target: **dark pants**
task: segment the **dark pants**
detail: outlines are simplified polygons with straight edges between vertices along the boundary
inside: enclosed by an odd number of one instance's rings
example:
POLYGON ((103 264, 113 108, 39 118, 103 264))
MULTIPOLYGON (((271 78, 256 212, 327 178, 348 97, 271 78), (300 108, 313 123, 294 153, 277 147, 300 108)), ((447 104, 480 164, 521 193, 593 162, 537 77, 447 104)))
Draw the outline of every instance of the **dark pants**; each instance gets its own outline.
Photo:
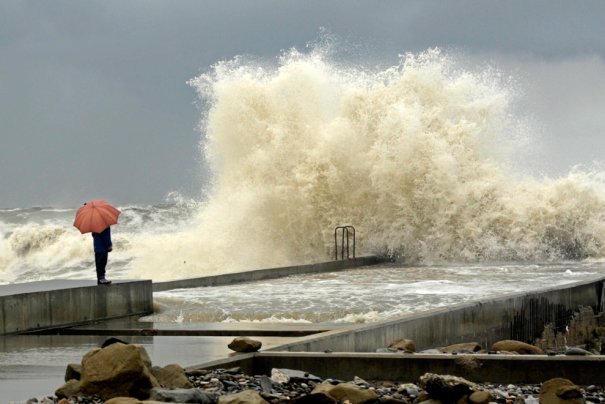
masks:
POLYGON ((101 279, 105 278, 105 269, 107 264, 108 258, 108 254, 109 253, 106 252, 102 253, 95 253, 95 263, 96 267, 97 279, 101 279))

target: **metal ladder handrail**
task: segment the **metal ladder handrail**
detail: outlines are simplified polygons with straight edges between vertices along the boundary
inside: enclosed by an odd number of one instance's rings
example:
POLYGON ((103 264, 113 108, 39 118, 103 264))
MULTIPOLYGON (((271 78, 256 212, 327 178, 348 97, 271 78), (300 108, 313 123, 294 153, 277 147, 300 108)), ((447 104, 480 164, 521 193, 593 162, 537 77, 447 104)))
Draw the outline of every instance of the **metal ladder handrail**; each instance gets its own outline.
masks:
POLYGON ((343 226, 339 226, 335 227, 334 231, 335 251, 335 260, 338 260, 338 245, 337 238, 338 230, 342 230, 341 253, 341 259, 345 260, 344 259, 344 255, 345 235, 346 233, 346 245, 347 259, 350 259, 349 238, 350 240, 349 231, 353 232, 352 233, 353 245, 353 259, 355 259, 355 249, 356 245, 355 232, 355 228, 350 225, 345 225, 343 226))

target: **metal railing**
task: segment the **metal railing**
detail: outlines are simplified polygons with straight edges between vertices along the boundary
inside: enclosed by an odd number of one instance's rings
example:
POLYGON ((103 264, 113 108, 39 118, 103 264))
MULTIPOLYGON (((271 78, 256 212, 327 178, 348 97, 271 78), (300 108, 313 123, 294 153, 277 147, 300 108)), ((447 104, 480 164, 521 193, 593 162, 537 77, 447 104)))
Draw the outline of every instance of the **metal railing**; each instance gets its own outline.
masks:
POLYGON ((345 260, 345 240, 346 242, 346 259, 351 259, 350 254, 350 240, 352 237, 352 258, 355 259, 355 227, 348 225, 343 226, 337 226, 334 231, 335 255, 335 260, 338 260, 338 235, 340 231, 341 237, 341 242, 340 246, 341 254, 341 259, 345 260))

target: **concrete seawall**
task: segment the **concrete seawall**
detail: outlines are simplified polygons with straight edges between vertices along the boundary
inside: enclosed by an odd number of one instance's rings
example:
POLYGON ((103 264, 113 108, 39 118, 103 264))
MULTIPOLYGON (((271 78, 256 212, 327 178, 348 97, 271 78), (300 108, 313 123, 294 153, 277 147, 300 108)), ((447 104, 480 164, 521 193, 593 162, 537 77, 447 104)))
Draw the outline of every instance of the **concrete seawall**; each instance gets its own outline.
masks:
POLYGON ((311 273, 338 271, 376 264, 387 261, 376 256, 363 256, 352 259, 324 262, 312 264, 281 267, 223 274, 217 275, 163 282, 154 282, 153 287, 154 292, 169 290, 173 289, 217 286, 271 279, 279 278, 287 276, 311 273))
POLYGON ((496 340, 515 339, 531 343, 540 336, 547 322, 564 328, 579 307, 591 307, 597 312, 602 312, 604 307, 604 278, 600 276, 591 280, 529 293, 509 295, 491 299, 486 299, 399 318, 395 320, 364 325, 357 325, 300 338, 293 342, 259 352, 202 364, 191 368, 227 368, 238 366, 250 374, 270 374, 272 368, 300 369, 320 376, 351 380, 355 375, 367 379, 395 380, 415 382, 425 372, 456 375, 477 382, 516 383, 540 383, 554 377, 568 378, 579 384, 605 384, 605 374, 601 371, 605 362, 605 356, 579 357, 535 355, 444 355, 376 353, 376 349, 386 347, 393 341, 404 338, 415 340, 417 351, 463 342, 477 342, 487 350, 496 340))
POLYGON ((7 285, 0 286, 0 335, 10 334, 69 326, 134 315, 143 315, 152 313, 153 307, 151 281, 118 281, 109 286, 97 286, 96 281, 54 280, 49 281, 7 285))
POLYGON ((299 274, 335 271, 376 264, 385 261, 375 256, 364 256, 353 259, 334 261, 312 264, 257 270, 157 283, 153 283, 149 280, 135 281, 116 281, 108 286, 97 286, 96 281, 84 280, 56 280, 4 285, 0 285, 0 335, 12 334, 70 327, 129 316, 145 315, 153 313, 153 292, 181 288, 224 285, 270 279, 299 274))
POLYGON ((531 342, 540 335, 545 324, 551 323, 562 328, 569 320, 574 310, 581 306, 590 306, 597 310, 601 310, 603 303, 603 277, 596 279, 530 293, 517 294, 476 301, 402 317, 395 320, 358 326, 352 326, 347 330, 336 330, 304 338, 295 343, 288 344, 274 349, 284 351, 321 352, 328 350, 336 352, 375 352, 376 349, 386 347, 395 340, 405 338, 414 340, 418 350, 468 341, 475 341, 487 348, 495 341, 505 339, 514 339, 531 342))
MULTIPOLYGON (((271 375, 271 368, 284 368, 301 370, 323 378, 333 378, 343 380, 352 380, 356 376, 369 380, 386 380, 416 383, 421 376, 426 373, 446 374, 458 376, 474 382, 509 383, 525 383, 538 384, 555 377, 567 378, 580 385, 605 385, 605 374, 602 370, 605 365, 605 356, 584 357, 532 355, 486 355, 482 354, 450 355, 363 353, 328 353, 274 352, 265 351, 254 354, 247 354, 226 360, 219 360, 206 364, 205 368, 223 368, 240 367, 244 372, 256 375, 262 374, 271 375)), ((189 367, 190 371, 200 367, 189 367)))

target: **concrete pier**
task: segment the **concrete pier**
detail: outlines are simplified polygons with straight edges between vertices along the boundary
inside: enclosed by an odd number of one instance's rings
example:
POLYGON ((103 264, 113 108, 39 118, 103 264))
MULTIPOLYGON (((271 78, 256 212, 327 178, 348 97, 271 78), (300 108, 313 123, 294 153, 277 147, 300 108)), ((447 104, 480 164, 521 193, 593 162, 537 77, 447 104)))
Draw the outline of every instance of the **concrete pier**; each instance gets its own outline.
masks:
POLYGON ((227 285, 232 284, 279 278, 294 275, 313 273, 321 273, 339 271, 386 262, 386 260, 376 256, 362 256, 354 259, 350 259, 317 263, 311 264, 272 268, 222 274, 213 276, 209 276, 163 282, 158 282, 153 284, 153 292, 177 289, 227 285))
POLYGON ((531 343, 540 336, 546 324, 550 323, 560 328, 568 324, 575 310, 581 307, 591 307, 596 312, 602 312, 605 304, 604 278, 600 277, 594 279, 560 287, 472 302, 401 317, 395 320, 363 325, 353 325, 296 339, 292 342, 256 353, 206 363, 191 368, 228 368, 238 366, 250 374, 270 374, 272 368, 286 368, 303 370, 324 378, 329 377, 350 380, 355 376, 370 380, 374 379, 416 382, 421 375, 427 372, 460 376, 472 381, 503 383, 540 383, 555 377, 567 378, 580 385, 605 384, 605 374, 601 371, 605 362, 605 356, 579 357, 536 355, 432 355, 422 354, 376 353, 377 348, 385 348, 393 341, 404 338, 414 340, 417 351, 462 342, 478 342, 485 350, 498 340, 515 339, 531 343))
POLYGON ((264 345, 261 352, 227 357, 189 367, 189 369, 241 367, 245 372, 253 374, 269 374, 272 368, 300 369, 322 377, 379 379, 415 382, 425 372, 455 375, 479 382, 512 383, 539 383, 553 377, 566 377, 578 384, 605 384, 605 373, 600 371, 605 363, 605 356, 575 357, 538 355, 534 356, 468 355, 441 355, 386 353, 375 352, 402 338, 415 340, 417 351, 462 342, 477 342, 487 350, 496 340, 513 339, 532 342, 542 334, 544 325, 549 323, 562 330, 579 307, 592 307, 595 312, 603 312, 605 305, 605 280, 602 276, 569 285, 543 289, 538 291, 500 296, 404 316, 394 320, 367 324, 355 324, 325 327, 321 325, 291 325, 177 324, 140 323, 137 319, 118 319, 122 317, 152 313, 152 290, 219 285, 260 280, 303 273, 341 270, 380 262, 377 257, 254 271, 168 282, 152 285, 150 281, 122 281, 108 286, 98 286, 92 281, 56 281, 0 286, 0 335, 49 330, 67 336, 106 335, 131 337, 188 339, 206 338, 221 344, 223 350, 230 336, 243 335, 268 339, 273 343, 264 345))
POLYGON ((135 315, 145 315, 153 312, 152 289, 151 281, 147 280, 139 281, 118 281, 108 285, 97 285, 95 280, 52 280, 46 281, 6 285, 0 285, 0 335, 17 333, 70 326, 135 315))
POLYGON ((539 337, 545 325, 551 323, 559 328, 568 323, 574 311, 581 306, 591 307, 597 312, 603 310, 604 279, 600 276, 594 279, 554 288, 549 288, 529 293, 506 295, 491 299, 483 299, 476 301, 404 316, 395 320, 363 325, 352 325, 349 329, 332 331, 304 338, 294 343, 277 348, 282 351, 319 352, 330 350, 336 352, 374 352, 379 348, 383 348, 393 341, 404 338, 415 340, 416 349, 420 350, 462 342, 474 341, 487 348, 497 340, 512 339, 530 342, 539 337))

